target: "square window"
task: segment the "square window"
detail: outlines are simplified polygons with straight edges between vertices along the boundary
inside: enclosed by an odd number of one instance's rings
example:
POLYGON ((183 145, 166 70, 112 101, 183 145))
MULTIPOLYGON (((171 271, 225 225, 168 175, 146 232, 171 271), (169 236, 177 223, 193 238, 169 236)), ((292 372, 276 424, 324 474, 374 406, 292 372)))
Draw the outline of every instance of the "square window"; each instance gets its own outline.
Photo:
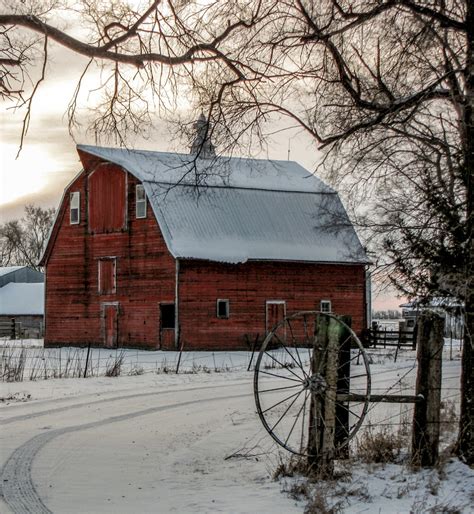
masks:
POLYGON ((332 311, 331 301, 329 300, 321 300, 320 303, 320 311, 324 313, 331 313, 332 311))
POLYGON ((160 304, 160 324, 162 329, 175 329, 175 304, 160 304))
POLYGON ((70 224, 79 224, 80 220, 80 192, 74 192, 70 193, 70 224))
POLYGON ((112 294, 116 292, 116 258, 107 258, 105 259, 100 259, 98 265, 98 288, 99 294, 112 294))
POLYGON ((136 186, 136 218, 146 218, 147 208, 147 204, 145 191, 143 185, 140 184, 136 186))
POLYGON ((229 318, 229 300, 227 299, 218 299, 217 302, 217 317, 220 318, 229 318))

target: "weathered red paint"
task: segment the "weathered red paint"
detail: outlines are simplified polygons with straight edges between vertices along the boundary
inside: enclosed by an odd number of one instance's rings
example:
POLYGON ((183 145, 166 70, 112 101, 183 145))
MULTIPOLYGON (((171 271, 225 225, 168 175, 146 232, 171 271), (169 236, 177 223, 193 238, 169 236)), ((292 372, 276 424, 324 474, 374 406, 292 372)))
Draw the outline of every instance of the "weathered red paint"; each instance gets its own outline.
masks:
POLYGON ((114 232, 126 229, 127 220, 126 197, 126 189, 127 173, 112 164, 104 163, 97 166, 88 176, 88 210, 89 230, 93 233, 101 233, 114 232))
POLYGON ((116 260, 115 256, 110 258, 105 258, 99 259, 98 263, 99 267, 98 272, 98 288, 99 294, 114 294, 116 291, 116 260))
POLYGON ((103 343, 106 348, 114 348, 117 344, 118 330, 119 304, 103 304, 103 315, 104 319, 103 324, 104 328, 103 331, 103 343))
POLYGON ((43 262, 46 267, 46 322, 45 345, 117 344, 121 346, 170 349, 175 347, 175 334, 173 329, 162 329, 160 321, 160 304, 175 303, 175 292, 179 291, 177 307, 181 342, 185 349, 218 349, 247 348, 246 337, 253 341, 256 335, 264 336, 267 328, 283 316, 283 304, 266 304, 274 300, 284 301, 287 315, 298 310, 317 310, 321 299, 331 299, 333 312, 352 315, 354 329, 359 332, 365 324, 365 273, 363 265, 354 265, 256 261, 235 265, 195 260, 180 261, 178 274, 175 260, 167 248, 149 203, 145 219, 135 219, 135 178, 114 164, 106 164, 80 151, 85 171, 68 187, 43 262), (99 260, 115 257, 115 290, 108 287, 99 288, 99 260), (73 191, 81 191, 81 211, 80 224, 69 224, 69 194, 73 191), (230 318, 217 318, 216 303, 217 298, 230 300, 230 318), (110 194, 115 199, 106 207, 99 207, 96 201, 110 194))

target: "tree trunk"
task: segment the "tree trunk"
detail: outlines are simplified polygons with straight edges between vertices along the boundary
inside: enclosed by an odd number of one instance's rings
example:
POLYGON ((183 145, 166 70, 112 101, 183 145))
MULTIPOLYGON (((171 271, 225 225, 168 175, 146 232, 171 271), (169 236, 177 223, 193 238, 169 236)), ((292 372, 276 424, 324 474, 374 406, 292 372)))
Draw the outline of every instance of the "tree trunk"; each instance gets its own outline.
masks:
POLYGON ((474 465, 474 329, 474 271, 473 262, 474 250, 473 231, 474 221, 473 217, 474 211, 474 203, 472 186, 474 171, 474 5, 469 0, 466 4, 467 10, 466 22, 467 32, 467 39, 466 94, 467 100, 464 112, 464 145, 467 200, 466 221, 467 236, 466 277, 464 301, 465 305, 465 324, 461 379, 461 408, 458 447, 458 453, 461 459, 470 465, 474 465))

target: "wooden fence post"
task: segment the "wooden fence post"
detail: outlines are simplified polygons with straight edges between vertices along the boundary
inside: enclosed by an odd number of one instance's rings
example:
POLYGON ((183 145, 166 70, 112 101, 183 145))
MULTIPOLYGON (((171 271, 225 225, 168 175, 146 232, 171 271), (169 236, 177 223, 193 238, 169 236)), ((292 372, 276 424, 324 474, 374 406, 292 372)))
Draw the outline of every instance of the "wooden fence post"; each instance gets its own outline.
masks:
POLYGON ((14 340, 16 339, 16 323, 15 318, 11 318, 11 339, 14 340))
POLYGON ((311 391, 308 449, 309 456, 308 463, 314 472, 319 475, 327 477, 332 476, 334 467, 336 429, 336 399, 337 387, 344 378, 340 376, 338 368, 340 346, 344 335, 346 331, 337 319, 322 314, 318 315, 318 325, 311 365, 311 373, 320 375, 321 391, 311 391))
POLYGON ((422 396, 425 400, 415 404, 413 422, 412 449, 412 461, 414 466, 434 466, 438 460, 439 450, 440 416, 442 362, 442 353, 444 341, 444 318, 433 312, 425 312, 420 317, 418 326, 417 341, 418 349, 417 353, 418 367, 416 385, 416 394, 422 396))

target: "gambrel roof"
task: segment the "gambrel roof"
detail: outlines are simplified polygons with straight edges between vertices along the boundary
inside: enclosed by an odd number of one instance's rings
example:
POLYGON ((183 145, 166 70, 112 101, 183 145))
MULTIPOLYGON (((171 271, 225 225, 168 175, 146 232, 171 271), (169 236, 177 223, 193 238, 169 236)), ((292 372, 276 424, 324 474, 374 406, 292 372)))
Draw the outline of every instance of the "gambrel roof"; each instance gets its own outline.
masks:
POLYGON ((295 162, 223 157, 208 159, 196 159, 194 155, 185 154, 106 148, 78 144, 79 151, 119 165, 142 182, 170 253, 177 259, 202 259, 219 262, 240 263, 250 260, 295 261, 358 264, 367 263, 367 258, 353 227, 336 192, 317 177, 295 162))

